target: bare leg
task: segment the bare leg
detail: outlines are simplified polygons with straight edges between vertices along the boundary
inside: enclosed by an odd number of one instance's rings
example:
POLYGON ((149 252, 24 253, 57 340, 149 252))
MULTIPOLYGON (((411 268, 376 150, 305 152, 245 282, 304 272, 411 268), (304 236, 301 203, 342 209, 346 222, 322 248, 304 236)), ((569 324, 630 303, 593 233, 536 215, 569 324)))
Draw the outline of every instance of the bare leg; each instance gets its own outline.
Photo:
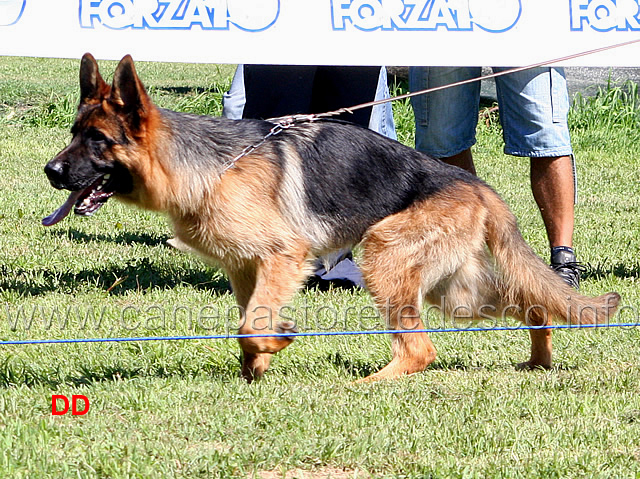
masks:
POLYGON ((459 167, 468 171, 475 175, 476 171, 472 156, 471 149, 468 149, 450 157, 441 158, 442 161, 448 164, 459 167))
POLYGON ((574 185, 572 161, 570 155, 560 157, 532 158, 530 168, 531 186, 534 197, 541 213, 551 247, 562 246, 572 247, 574 224, 574 185))

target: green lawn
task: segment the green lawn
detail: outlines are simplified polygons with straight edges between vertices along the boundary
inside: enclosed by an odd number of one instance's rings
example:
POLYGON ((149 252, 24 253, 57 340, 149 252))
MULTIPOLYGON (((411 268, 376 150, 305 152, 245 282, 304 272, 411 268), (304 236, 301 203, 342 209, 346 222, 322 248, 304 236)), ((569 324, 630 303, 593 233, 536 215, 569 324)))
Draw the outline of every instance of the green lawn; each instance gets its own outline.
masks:
MULTIPOLYGON (((391 357, 388 336, 301 338, 277 356, 263 381, 248 385, 239 378, 239 350, 235 341, 207 340, 137 343, 0 346, 0 477, 254 477, 258 478, 447 477, 640 477, 640 328, 555 332, 555 368, 549 371, 517 372, 515 364, 528 358, 529 339, 525 331, 445 333, 431 335, 440 355, 428 371, 396 381, 354 386, 354 381, 384 366, 391 357), (92 406, 85 416, 51 416, 51 395, 87 395, 92 406)), ((164 245, 170 234, 165 218, 111 201, 91 219, 72 217, 47 230, 39 221, 57 207, 67 195, 50 187, 41 168, 66 144, 77 98, 78 61, 0 57, 0 340, 95 337, 203 335, 233 333, 233 298, 223 273, 164 245)), ((570 117, 580 183, 575 245, 580 258, 591 265, 581 287, 586 294, 620 291, 626 311, 618 320, 638 322, 640 261, 640 126, 637 91, 624 86, 578 102, 570 117)), ((528 161, 504 156, 495 117, 481 123, 475 154, 479 174, 501 193, 518 217, 525 238, 545 260, 548 255, 546 237, 529 188, 528 161)), ((137 63, 138 72, 160 106, 219 115, 221 95, 231 81, 232 66, 137 63)), ((367 311, 372 303, 365 292, 305 291, 296 296, 293 306, 319 312, 303 330, 374 327, 347 312, 367 311)), ((394 105, 401 140, 412 143, 411 109, 406 102, 394 105)), ((115 63, 102 62, 103 76, 110 79, 115 63)))

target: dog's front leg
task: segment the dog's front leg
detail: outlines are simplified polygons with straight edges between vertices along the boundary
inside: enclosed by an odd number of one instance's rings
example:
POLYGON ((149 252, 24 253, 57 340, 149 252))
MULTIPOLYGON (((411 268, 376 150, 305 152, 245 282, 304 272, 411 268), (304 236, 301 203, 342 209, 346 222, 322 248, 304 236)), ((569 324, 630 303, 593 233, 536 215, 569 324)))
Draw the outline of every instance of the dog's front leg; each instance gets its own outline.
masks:
MULTIPOLYGON (((254 335, 285 334, 297 331, 295 322, 289 321, 282 321, 280 315, 282 306, 286 305, 303 283, 308 274, 308 263, 307 258, 309 247, 300 242, 285 252, 281 252, 260 260, 253 265, 253 275, 250 268, 241 274, 232 275, 232 285, 244 313, 239 330, 240 335, 254 335)), ((242 376, 249 382, 262 376, 269 366, 272 355, 286 347, 293 341, 293 337, 253 337, 239 339, 243 354, 242 376)))

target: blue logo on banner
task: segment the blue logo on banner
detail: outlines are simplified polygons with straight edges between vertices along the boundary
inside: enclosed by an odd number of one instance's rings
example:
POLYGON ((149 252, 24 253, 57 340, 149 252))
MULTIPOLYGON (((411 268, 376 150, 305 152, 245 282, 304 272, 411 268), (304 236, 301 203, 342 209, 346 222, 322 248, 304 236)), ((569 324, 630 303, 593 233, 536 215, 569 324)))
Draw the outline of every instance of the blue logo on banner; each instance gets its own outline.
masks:
POLYGON ((586 26, 596 31, 605 32, 613 30, 622 31, 636 31, 640 30, 640 22, 638 17, 640 13, 640 8, 637 0, 570 0, 571 24, 571 30, 576 31, 583 31, 586 26))
POLYGON ((23 13, 26 4, 26 0, 0 0, 0 26, 9 26, 17 23, 20 19, 23 13))
POLYGON ((417 30, 434 31, 440 29, 451 31, 471 31, 476 27, 489 32, 503 32, 512 28, 518 21, 522 11, 521 0, 331 0, 333 26, 333 30, 345 30, 349 25, 364 31, 381 30, 417 30))
POLYGON ((80 0, 80 24, 82 28, 94 28, 99 25, 114 29, 190 29, 194 27, 206 30, 228 30, 231 24, 245 31, 262 31, 275 24, 280 12, 280 0, 80 0))

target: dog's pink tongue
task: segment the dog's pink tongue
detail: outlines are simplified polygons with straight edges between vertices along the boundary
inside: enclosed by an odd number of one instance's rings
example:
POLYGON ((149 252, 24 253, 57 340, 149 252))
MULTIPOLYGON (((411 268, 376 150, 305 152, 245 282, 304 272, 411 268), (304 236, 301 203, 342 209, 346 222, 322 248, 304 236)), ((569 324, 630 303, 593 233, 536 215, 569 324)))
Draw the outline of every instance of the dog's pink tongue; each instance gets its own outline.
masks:
POLYGON ((77 191, 71 193, 65 203, 54 212, 42 220, 42 224, 45 226, 50 226, 54 225, 63 219, 68 215, 78 199, 82 193, 82 191, 77 191))

